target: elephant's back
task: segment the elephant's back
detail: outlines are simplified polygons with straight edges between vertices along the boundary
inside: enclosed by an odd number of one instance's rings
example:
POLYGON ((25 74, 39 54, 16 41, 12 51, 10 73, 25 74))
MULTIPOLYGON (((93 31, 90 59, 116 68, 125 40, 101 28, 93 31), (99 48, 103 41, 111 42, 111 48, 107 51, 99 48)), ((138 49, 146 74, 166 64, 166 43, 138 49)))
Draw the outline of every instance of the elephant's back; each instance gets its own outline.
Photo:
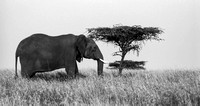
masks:
POLYGON ((71 40, 76 39, 77 36, 73 34, 66 34, 55 36, 50 36, 46 34, 38 33, 36 34, 34 34, 28 37, 27 39, 32 40, 30 41, 39 40, 37 41, 42 40, 51 40, 59 42, 61 40, 67 40, 65 39, 71 40))
POLYGON ((23 54, 32 52, 38 50, 44 49, 48 49, 48 47, 49 47, 53 44, 55 44, 55 42, 53 42, 52 37, 45 34, 34 34, 22 40, 19 44, 17 48, 17 52, 20 52, 17 54, 22 54, 23 52, 23 54))
POLYGON ((50 36, 45 34, 39 33, 36 34, 34 34, 22 40, 19 44, 17 48, 17 52, 24 53, 32 52, 38 50, 46 49, 50 50, 50 49, 55 47, 56 49, 56 46, 61 46, 65 45, 74 44, 72 43, 76 41, 74 40, 78 37, 72 34, 68 34, 56 36, 50 36), (70 44, 65 44, 68 43, 70 44))
POLYGON ((66 39, 73 40, 71 39, 76 39, 77 36, 73 34, 62 34, 64 35, 55 36, 51 36, 54 38, 60 40, 66 39))
POLYGON ((39 33, 35 34, 34 34, 22 40, 19 45, 27 45, 29 43, 38 41, 48 39, 50 38, 50 36, 45 34, 39 33))
POLYGON ((53 39, 57 42, 58 42, 62 45, 66 45, 71 46, 69 45, 74 45, 75 41, 76 43, 77 37, 77 36, 73 34, 62 34, 64 35, 54 36, 53 35, 53 39))

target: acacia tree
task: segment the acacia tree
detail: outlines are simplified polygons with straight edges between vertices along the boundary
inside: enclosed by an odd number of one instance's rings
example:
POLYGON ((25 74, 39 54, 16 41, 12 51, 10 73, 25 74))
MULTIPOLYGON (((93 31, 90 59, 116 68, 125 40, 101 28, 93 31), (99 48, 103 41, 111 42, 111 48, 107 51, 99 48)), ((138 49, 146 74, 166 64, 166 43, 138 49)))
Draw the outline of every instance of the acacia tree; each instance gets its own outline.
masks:
POLYGON ((113 26, 112 28, 108 27, 104 27, 92 28, 87 29, 89 34, 88 37, 89 37, 96 40, 100 40, 104 42, 111 43, 112 43, 117 46, 119 46, 119 51, 115 52, 114 52, 113 56, 121 56, 121 59, 119 67, 119 74, 121 74, 123 69, 123 67, 122 65, 124 61, 125 55, 132 50, 134 53, 136 50, 138 56, 142 46, 145 42, 146 41, 151 40, 155 40, 159 41, 162 40, 158 35, 164 32, 159 28, 157 27, 142 27, 138 25, 132 26, 125 26, 119 25, 121 26, 113 26))

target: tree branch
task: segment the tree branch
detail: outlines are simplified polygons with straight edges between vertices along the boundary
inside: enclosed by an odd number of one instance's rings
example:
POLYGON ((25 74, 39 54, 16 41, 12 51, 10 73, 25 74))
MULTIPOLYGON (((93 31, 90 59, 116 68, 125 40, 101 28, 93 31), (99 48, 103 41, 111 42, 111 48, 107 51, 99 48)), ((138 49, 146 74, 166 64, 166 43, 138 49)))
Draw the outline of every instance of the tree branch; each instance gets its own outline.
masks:
POLYGON ((116 51, 118 52, 114 52, 113 55, 114 56, 122 56, 121 52, 123 51, 116 51))

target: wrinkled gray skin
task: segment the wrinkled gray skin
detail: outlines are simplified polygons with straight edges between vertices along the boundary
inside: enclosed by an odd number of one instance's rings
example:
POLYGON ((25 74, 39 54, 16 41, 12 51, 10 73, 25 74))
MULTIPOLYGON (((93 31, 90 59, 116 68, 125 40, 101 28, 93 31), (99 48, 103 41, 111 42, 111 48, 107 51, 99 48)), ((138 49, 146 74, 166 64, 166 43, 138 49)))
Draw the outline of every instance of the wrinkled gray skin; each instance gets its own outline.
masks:
POLYGON ((93 59, 97 61, 97 67, 98 75, 102 75, 103 73, 103 62, 98 59, 103 59, 103 56, 99 48, 93 40, 82 35, 76 36, 72 34, 63 35, 57 36, 50 36, 43 34, 33 34, 20 42, 17 48, 15 56, 16 60, 15 69, 15 77, 18 77, 17 72, 17 61, 18 57, 19 57, 21 65, 21 73, 22 77, 30 78, 34 76, 37 72, 46 72, 61 68, 65 68, 65 69, 67 73, 70 77, 74 77, 78 74, 78 70, 77 63, 76 61, 81 62, 82 58, 85 57, 83 58, 93 59))

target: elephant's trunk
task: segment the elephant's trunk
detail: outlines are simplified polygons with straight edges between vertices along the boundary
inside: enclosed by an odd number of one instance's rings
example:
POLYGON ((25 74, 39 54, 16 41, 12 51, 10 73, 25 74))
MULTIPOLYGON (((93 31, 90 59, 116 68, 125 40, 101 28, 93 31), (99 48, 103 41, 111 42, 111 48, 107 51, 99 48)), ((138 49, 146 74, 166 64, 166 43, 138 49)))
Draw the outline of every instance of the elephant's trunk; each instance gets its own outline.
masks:
POLYGON ((99 51, 99 47, 96 52, 97 56, 97 67, 98 75, 103 75, 103 65, 104 63, 100 60, 103 60, 103 56, 100 50, 99 51))
POLYGON ((97 70, 98 68, 98 73, 99 77, 101 75, 103 75, 103 62, 99 60, 97 60, 97 65, 98 63, 97 70))

